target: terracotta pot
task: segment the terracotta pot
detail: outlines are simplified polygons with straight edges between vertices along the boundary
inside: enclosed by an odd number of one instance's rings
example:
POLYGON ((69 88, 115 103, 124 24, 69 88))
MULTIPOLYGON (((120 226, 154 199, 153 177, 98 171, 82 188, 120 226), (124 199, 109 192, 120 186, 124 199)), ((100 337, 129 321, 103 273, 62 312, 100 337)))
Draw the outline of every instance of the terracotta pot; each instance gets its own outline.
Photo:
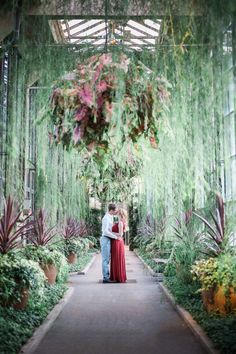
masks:
POLYGON ((230 313, 231 312, 236 309, 236 294, 233 287, 229 288, 229 295, 225 295, 226 292, 224 287, 223 286, 217 287, 216 286, 211 289, 207 291, 202 291, 202 298, 204 306, 208 312, 218 312, 222 314, 230 313))
POLYGON ((49 284, 54 284, 56 280, 57 273, 57 269, 54 264, 49 264, 47 265, 41 266, 41 267, 44 272, 46 277, 49 284))
POLYGON ((29 297, 29 290, 26 288, 25 288, 21 290, 21 296, 20 300, 12 305, 15 309, 21 310, 25 308, 27 305, 29 297))
POLYGON ((67 260, 69 264, 73 264, 77 262, 77 254, 76 254, 72 252, 68 254, 70 255, 67 256, 67 260))

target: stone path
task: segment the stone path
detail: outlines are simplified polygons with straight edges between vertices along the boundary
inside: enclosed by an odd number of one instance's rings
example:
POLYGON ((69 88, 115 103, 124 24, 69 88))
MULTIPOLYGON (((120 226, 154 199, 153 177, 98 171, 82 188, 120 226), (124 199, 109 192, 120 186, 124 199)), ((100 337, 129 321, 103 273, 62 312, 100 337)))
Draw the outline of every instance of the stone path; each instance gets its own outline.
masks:
POLYGON ((165 297, 155 280, 147 272, 140 261, 133 252, 126 251, 127 276, 130 281, 126 284, 103 284, 98 282, 101 277, 101 256, 99 255, 86 275, 77 275, 71 276, 70 281, 75 290, 70 300, 65 306, 59 316, 34 353, 39 354, 191 354, 201 354, 206 353, 186 325, 174 310, 165 297))

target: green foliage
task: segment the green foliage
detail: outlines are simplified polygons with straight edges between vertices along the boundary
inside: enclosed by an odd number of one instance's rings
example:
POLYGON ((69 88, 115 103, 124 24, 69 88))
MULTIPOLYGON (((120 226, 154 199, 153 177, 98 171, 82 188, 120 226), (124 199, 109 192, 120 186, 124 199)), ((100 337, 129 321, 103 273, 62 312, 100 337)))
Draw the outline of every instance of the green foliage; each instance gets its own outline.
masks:
POLYGON ((207 313, 203 307, 202 301, 199 292, 198 294, 199 285, 196 281, 190 284, 184 284, 180 282, 178 278, 169 276, 165 278, 165 284, 171 292, 178 304, 179 304, 191 313, 191 314, 212 340, 220 351, 227 354, 231 354, 235 352, 236 348, 236 344, 234 332, 234 329, 236 325, 236 318, 234 314, 225 316, 215 314, 211 314, 207 313))
POLYGON ((218 287, 218 286, 222 285, 227 292, 230 287, 236 287, 236 257, 229 254, 225 254, 219 256, 215 258, 211 258, 204 260, 197 261, 192 267, 192 273, 196 279, 200 280, 201 286, 200 290, 208 290, 214 287, 218 287))
POLYGON ((4 203, 3 214, 0 220, 0 254, 5 254, 14 249, 20 246, 22 242, 22 238, 26 231, 32 230, 32 222, 28 221, 29 216, 25 219, 23 225, 19 225, 21 213, 17 204, 10 195, 4 203))
POLYGON ((50 244, 57 234, 55 227, 48 227, 48 222, 45 210, 41 209, 36 213, 36 214, 33 221, 33 230, 30 230, 27 234, 27 240, 34 244, 35 247, 44 246, 50 244))
POLYGON ((145 251, 141 249, 136 249, 136 251, 142 258, 146 263, 148 265, 157 273, 160 272, 162 272, 162 269, 160 269, 160 265, 157 264, 149 254, 145 251))
POLYGON ((145 251, 149 253, 153 257, 164 258, 168 258, 171 252, 172 244, 166 240, 167 223, 167 219, 163 216, 155 220, 150 214, 147 215, 145 220, 141 221, 138 226, 137 235, 134 239, 136 243, 140 242, 141 247, 144 247, 145 251))
POLYGON ((25 259, 20 257, 15 254, 11 254, 0 256, 0 304, 5 306, 13 304, 15 302, 20 300, 21 290, 26 289, 37 294, 38 296, 42 296, 44 289, 45 280, 45 276, 39 265, 34 261, 25 259))
POLYGON ((94 208, 90 208, 87 216, 87 220, 86 220, 90 230, 91 234, 92 235, 97 238, 99 238, 101 235, 101 211, 98 209, 94 208))
POLYGON ((39 326, 51 310, 58 302, 64 294, 66 289, 65 285, 60 283, 60 284, 51 285, 46 286, 42 297, 38 297, 38 295, 34 293, 30 299, 27 307, 21 311, 14 310, 13 308, 6 308, 0 307, 0 352, 3 354, 13 354, 18 353, 23 344, 30 338, 35 328, 39 326))
POLYGON ((135 248, 137 248, 137 246, 135 242, 135 238, 137 235, 137 228, 140 220, 139 217, 138 208, 137 203, 133 202, 135 201, 133 200, 130 205, 129 210, 129 227, 130 245, 130 250, 132 250, 135 248))
POLYGON ((82 271, 85 267, 90 261, 92 259, 93 253, 91 252, 86 252, 88 253, 83 253, 78 256, 77 261, 75 264, 70 264, 69 267, 69 271, 71 272, 75 272, 82 271))
POLYGON ((121 202, 125 200, 130 201, 133 195, 134 189, 133 187, 137 177, 141 172, 142 162, 140 153, 129 144, 128 147, 124 144, 122 148, 118 149, 111 153, 106 152, 105 154, 91 157, 90 155, 85 155, 81 162, 80 170, 78 174, 79 181, 86 179, 89 191, 91 196, 96 198, 103 202, 111 201, 112 200, 121 202))
POLYGON ((89 242, 89 247, 90 249, 95 248, 95 249, 99 247, 100 243, 99 241, 100 241, 97 237, 93 236, 87 236, 86 238, 89 242))
POLYGON ((57 280, 57 281, 62 282, 66 280, 68 273, 68 265, 65 256, 60 252, 54 249, 51 250, 43 246, 35 247, 31 245, 28 245, 22 249, 18 251, 18 252, 26 258, 30 260, 32 260, 36 262, 42 266, 46 266, 51 264, 55 265, 58 271, 57 280))
MULTIPOLYGON (((169 262, 175 266, 176 270, 176 275, 181 282, 186 283, 192 283, 192 277, 190 271, 193 264, 198 257, 201 251, 201 245, 199 241, 199 235, 196 230, 196 223, 192 215, 192 210, 184 213, 180 218, 176 219, 176 224, 177 225, 173 226, 175 235, 175 240, 169 262)), ((170 271, 174 271, 173 270, 169 264, 170 271)))
POLYGON ((210 217, 211 221, 204 217, 198 213, 193 213, 204 223, 205 229, 202 233, 200 241, 204 249, 204 253, 213 256, 217 256, 222 253, 228 252, 232 253, 236 251, 233 246, 235 223, 235 217, 233 225, 230 221, 230 218, 226 219, 224 204, 222 196, 218 192, 216 195, 216 209, 214 214, 210 210, 210 217))
POLYGON ((143 135, 150 138, 151 142, 156 144, 158 132, 158 118, 166 100, 169 96, 168 83, 156 75, 141 62, 133 61, 124 54, 107 53, 100 55, 95 55, 83 62, 78 64, 75 71, 54 85, 50 101, 51 105, 51 110, 49 117, 55 128, 52 137, 57 143, 61 143, 68 148, 72 145, 81 150, 85 148, 95 153, 97 148, 103 149, 107 152, 113 146, 121 146, 128 141, 137 142, 138 138, 143 135))
POLYGON ((87 238, 78 237, 73 239, 65 240, 63 241, 58 244, 58 248, 61 252, 67 256, 71 253, 77 254, 79 256, 84 253, 88 251, 90 243, 89 239, 87 238))

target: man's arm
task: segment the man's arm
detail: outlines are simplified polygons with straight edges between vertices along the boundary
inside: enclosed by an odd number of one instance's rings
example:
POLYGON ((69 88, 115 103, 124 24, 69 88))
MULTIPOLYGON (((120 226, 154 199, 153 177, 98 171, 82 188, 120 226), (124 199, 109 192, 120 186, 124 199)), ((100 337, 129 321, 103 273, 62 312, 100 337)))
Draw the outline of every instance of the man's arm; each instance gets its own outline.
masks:
POLYGON ((115 233, 110 231, 109 228, 109 221, 107 219, 103 219, 102 224, 102 226, 103 234, 108 237, 114 239, 119 239, 120 235, 119 233, 115 233))

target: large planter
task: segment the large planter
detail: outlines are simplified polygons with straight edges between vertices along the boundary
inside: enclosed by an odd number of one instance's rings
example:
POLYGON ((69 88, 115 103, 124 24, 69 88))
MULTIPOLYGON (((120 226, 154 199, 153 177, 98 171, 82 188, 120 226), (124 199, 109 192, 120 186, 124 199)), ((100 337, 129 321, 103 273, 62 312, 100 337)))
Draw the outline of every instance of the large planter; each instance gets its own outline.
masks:
POLYGON ((222 314, 230 313, 231 312, 236 309, 236 292, 235 292, 233 287, 229 288, 227 292, 223 286, 215 286, 210 289, 211 290, 203 291, 202 292, 202 299, 205 309, 209 312, 218 312, 222 314))
POLYGON ((76 254, 72 252, 71 251, 67 257, 67 260, 69 264, 73 264, 77 262, 77 254, 76 254))
POLYGON ((56 267, 54 267, 56 266, 52 264, 49 264, 45 265, 41 266, 41 267, 44 272, 46 277, 49 284, 54 284, 56 280, 57 274, 58 272, 56 267))
POLYGON ((16 309, 21 310, 25 308, 27 305, 29 297, 29 290, 26 288, 25 288, 21 290, 21 296, 19 301, 11 305, 16 309))

